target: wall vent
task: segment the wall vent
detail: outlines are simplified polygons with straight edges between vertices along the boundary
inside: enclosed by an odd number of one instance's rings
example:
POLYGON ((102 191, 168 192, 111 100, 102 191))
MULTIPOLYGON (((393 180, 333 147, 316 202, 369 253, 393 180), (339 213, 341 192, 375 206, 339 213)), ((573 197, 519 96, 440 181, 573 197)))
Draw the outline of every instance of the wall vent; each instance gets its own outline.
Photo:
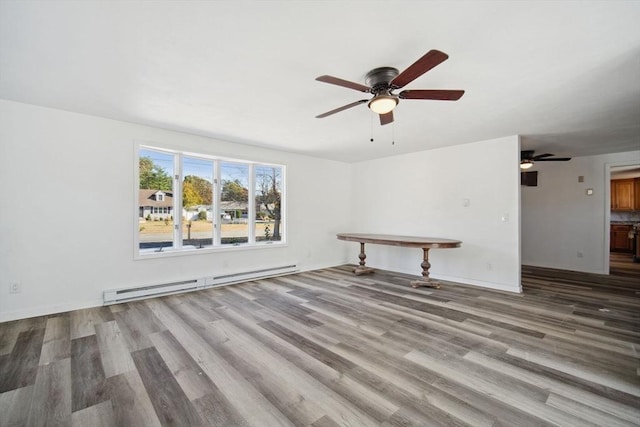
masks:
POLYGON ((108 305, 138 300, 147 298, 186 292, 213 287, 240 283, 245 281, 271 277, 286 274, 297 272, 298 270, 296 265, 288 265, 288 266, 268 268, 250 271, 208 277, 184 281, 180 281, 154 285, 150 285, 132 288, 109 290, 103 291, 103 299, 104 305, 108 305))

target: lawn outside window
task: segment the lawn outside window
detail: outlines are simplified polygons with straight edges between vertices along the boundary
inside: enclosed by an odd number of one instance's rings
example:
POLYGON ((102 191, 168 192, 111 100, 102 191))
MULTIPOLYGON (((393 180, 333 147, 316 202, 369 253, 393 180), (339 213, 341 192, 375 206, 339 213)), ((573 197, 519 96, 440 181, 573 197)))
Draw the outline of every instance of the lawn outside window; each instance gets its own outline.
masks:
POLYGON ((136 189, 135 214, 136 218, 135 243, 135 258, 140 259, 220 250, 263 247, 267 245, 281 245, 285 243, 284 189, 285 167, 280 165, 234 160, 218 157, 137 144, 135 150, 135 181, 136 189))

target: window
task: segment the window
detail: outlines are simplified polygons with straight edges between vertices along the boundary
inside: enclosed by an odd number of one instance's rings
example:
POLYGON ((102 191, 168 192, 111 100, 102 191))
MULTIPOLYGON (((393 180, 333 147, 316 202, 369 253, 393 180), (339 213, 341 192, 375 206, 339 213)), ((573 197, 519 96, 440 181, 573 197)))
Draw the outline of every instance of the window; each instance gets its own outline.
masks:
POLYGON ((256 214, 255 231, 256 241, 273 242, 282 240, 281 226, 282 218, 282 167, 257 165, 255 168, 255 189, 254 194, 255 200, 256 214))
POLYGON ((246 247, 285 243, 284 192, 284 166, 231 160, 140 145, 138 149, 137 169, 138 195, 135 210, 138 220, 136 238, 137 253, 140 257, 174 253, 197 252, 232 247, 246 247))

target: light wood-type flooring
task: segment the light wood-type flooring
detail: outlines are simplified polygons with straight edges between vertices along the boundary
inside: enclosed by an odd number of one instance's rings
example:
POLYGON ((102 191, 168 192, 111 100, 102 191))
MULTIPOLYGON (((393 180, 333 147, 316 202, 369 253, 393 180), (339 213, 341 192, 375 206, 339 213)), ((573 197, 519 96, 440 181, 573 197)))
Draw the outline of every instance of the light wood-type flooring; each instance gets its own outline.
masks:
POLYGON ((603 276, 527 267, 523 267, 524 294, 512 294, 447 283, 440 290, 408 287, 408 276, 381 271, 369 276, 353 277, 348 265, 204 291, 4 323, 0 324, 0 426, 159 426, 359 426, 463 426, 640 426, 640 278, 603 276))

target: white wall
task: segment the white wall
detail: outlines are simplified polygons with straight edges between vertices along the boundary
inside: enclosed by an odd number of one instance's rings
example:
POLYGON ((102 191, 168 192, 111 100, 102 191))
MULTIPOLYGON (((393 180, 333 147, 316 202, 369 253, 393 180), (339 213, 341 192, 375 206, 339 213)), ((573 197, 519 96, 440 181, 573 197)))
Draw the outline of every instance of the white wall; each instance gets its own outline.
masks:
MULTIPOLYGON (((356 231, 372 233, 411 235, 457 239, 463 242, 460 249, 436 249, 430 251, 431 277, 516 292, 520 292, 519 189, 519 137, 513 136, 503 138, 397 156, 358 163, 354 165, 353 208, 356 231), (464 199, 469 199, 469 206, 464 208, 464 199), (507 214, 508 221, 501 220, 507 214)), ((421 271, 420 264, 422 255, 421 250, 388 246, 367 245, 367 261, 371 266, 418 275, 421 271)), ((351 253, 351 262, 357 262, 358 244, 345 242, 351 253)))
POLYGON ((351 165, 233 143, 57 110, 0 100, 0 291, 0 321, 102 304, 102 290, 237 272, 296 263, 304 270, 343 264, 347 258, 347 250, 335 237, 335 233, 351 229, 350 196, 351 165), (167 144, 174 148, 244 159, 285 164, 288 168, 287 196, 288 246, 252 250, 245 252, 234 251, 134 261, 134 140, 167 144), (9 284, 14 281, 22 283, 21 294, 8 294, 9 284))
POLYGON ((522 187, 521 193, 522 219, 522 264, 595 273, 608 273, 609 236, 608 231, 610 190, 608 170, 609 166, 635 163, 640 165, 640 151, 629 152, 594 156, 578 157, 564 163, 546 162, 537 162, 532 170, 539 170, 537 187, 522 187), (588 188, 594 189, 593 196, 585 195, 588 188), (584 176, 584 182, 578 182, 578 176, 584 176), (582 252, 582 257, 578 257, 578 252, 582 252))

